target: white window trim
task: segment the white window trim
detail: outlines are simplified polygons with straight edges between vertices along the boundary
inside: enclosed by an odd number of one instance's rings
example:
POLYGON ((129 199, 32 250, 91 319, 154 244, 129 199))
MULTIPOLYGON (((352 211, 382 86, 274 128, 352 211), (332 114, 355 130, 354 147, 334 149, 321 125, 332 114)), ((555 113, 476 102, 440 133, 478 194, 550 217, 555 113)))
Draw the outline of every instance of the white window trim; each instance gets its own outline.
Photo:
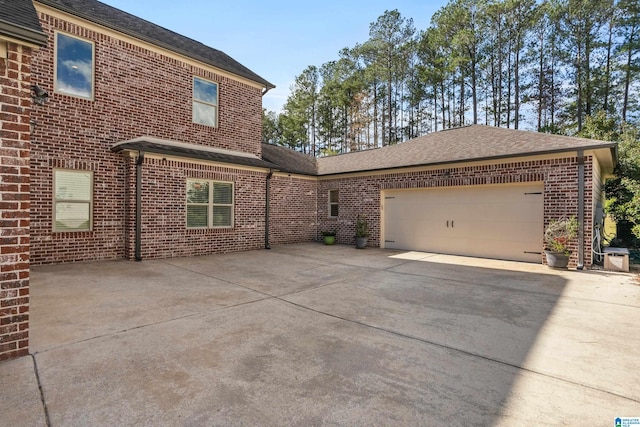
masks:
POLYGON ((338 218, 339 214, 339 190, 337 189, 332 189, 328 191, 328 217, 331 218, 338 218), (338 216, 334 216, 330 213, 332 213, 332 208, 331 210, 332 205, 337 205, 338 207, 338 216), (336 192, 338 196, 338 201, 336 202, 331 202, 331 196, 332 192, 336 192))
POLYGON ((72 34, 56 30, 54 33, 54 56, 53 60, 54 70, 54 80, 53 78, 54 93, 81 99, 93 101, 95 100, 96 62, 96 55, 95 42, 72 34), (57 80, 58 46, 58 34, 59 34, 85 42, 90 43, 92 47, 92 67, 91 92, 91 96, 87 98, 66 92, 62 92, 58 90, 57 80))
POLYGON ((192 85, 192 102, 201 104, 215 108, 215 115, 214 119, 215 123, 213 126, 195 121, 195 118, 192 112, 192 122, 199 125, 217 128, 219 127, 219 92, 220 88, 219 83, 214 81, 202 78, 203 77, 193 76, 192 85), (195 80, 200 80, 216 85, 216 103, 214 104, 204 101, 195 98, 195 80))
POLYGON ((209 183, 209 203, 189 203, 186 198, 187 196, 185 190, 185 223, 187 229, 192 230, 215 229, 232 229, 235 225, 235 186, 233 182, 217 180, 214 180, 191 178, 186 179, 186 188, 188 189, 189 182, 205 182, 209 183), (192 227, 188 226, 188 210, 186 206, 207 206, 208 210, 207 227, 192 227), (232 203, 230 204, 213 203, 213 193, 214 183, 223 184, 230 184, 231 186, 232 203), (213 206, 222 206, 231 207, 231 218, 230 225, 226 226, 213 226, 213 206))
POLYGON ((94 172, 89 170, 59 168, 55 168, 53 171, 52 212, 52 228, 54 233, 77 232, 82 232, 93 231, 93 220, 94 198, 94 172), (56 199, 56 172, 61 171, 83 173, 89 173, 91 178, 90 181, 90 200, 76 200, 56 199), (89 203, 89 227, 86 229, 58 230, 57 228, 56 207, 57 203, 89 203))

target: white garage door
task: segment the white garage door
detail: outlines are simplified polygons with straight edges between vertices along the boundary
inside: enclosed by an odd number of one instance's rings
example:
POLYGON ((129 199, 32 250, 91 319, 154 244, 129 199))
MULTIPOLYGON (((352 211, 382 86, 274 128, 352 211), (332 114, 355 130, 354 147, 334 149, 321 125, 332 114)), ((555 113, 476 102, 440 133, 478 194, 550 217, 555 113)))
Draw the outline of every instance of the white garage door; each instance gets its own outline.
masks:
POLYGON ((532 262, 541 263, 543 228, 543 183, 524 184, 495 185, 413 190, 387 190, 382 192, 383 240, 384 247, 389 248, 532 262))

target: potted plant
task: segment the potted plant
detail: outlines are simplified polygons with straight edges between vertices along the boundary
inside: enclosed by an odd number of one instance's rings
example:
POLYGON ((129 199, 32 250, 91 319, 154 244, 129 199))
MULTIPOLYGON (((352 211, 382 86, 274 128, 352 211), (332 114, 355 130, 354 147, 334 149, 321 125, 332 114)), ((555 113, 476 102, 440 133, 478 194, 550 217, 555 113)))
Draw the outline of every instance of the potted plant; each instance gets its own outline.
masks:
POLYGON ((336 236, 336 232, 334 231, 322 231, 321 233, 323 237, 324 244, 327 245, 333 245, 335 242, 336 236))
POLYGON ((552 220, 545 230, 544 238, 545 246, 545 253, 548 266, 555 268, 567 268, 568 263, 571 252, 568 248, 571 241, 577 236, 579 224, 575 216, 568 218, 563 218, 556 220, 552 220))
POLYGON ((366 219, 366 216, 362 215, 358 215, 356 222, 356 229, 355 227, 356 235, 356 248, 361 249, 366 247, 368 239, 369 234, 369 230, 368 223, 366 219))

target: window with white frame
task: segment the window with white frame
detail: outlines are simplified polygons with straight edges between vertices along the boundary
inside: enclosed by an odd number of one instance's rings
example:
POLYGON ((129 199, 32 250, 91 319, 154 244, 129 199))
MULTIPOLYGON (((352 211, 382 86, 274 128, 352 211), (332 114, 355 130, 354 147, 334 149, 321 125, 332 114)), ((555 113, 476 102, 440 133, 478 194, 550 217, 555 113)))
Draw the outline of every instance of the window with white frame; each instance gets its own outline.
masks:
POLYGON ((186 217, 187 228, 228 228, 233 227, 234 215, 234 210, 233 183, 225 182, 190 179, 187 182, 187 219, 186 217))
POLYGON ((82 39, 58 32, 55 32, 55 76, 54 91, 57 93, 74 96, 87 99, 93 99, 94 95, 94 43, 82 39))
POLYGON ((56 169, 54 172, 54 189, 53 228, 54 232, 81 231, 89 231, 92 229, 93 189, 93 172, 81 170, 56 169))
POLYGON ((216 83, 196 77, 193 78, 193 122, 196 123, 214 127, 217 127, 218 123, 218 86, 216 83))
POLYGON ((329 207, 329 217, 338 217, 339 207, 339 193, 337 189, 333 190, 329 190, 329 201, 328 199, 329 207))

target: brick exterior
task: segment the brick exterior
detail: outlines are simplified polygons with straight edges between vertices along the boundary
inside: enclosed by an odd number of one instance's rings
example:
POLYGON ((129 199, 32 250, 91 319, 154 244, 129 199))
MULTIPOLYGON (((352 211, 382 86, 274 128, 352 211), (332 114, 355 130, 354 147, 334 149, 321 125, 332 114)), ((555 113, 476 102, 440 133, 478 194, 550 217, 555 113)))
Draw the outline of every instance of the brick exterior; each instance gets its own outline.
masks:
MULTIPOLYGON (((0 213, 2 245, 0 249, 0 361, 27 354, 29 330, 29 265, 34 264, 129 258, 134 259, 136 235, 136 156, 111 153, 113 143, 147 136, 261 155, 261 89, 190 61, 133 44, 107 30, 100 32, 39 12, 41 25, 48 38, 48 45, 34 52, 29 48, 7 42, 8 59, 0 59, 0 213), (93 171, 93 219, 92 231, 53 233, 53 174, 56 167, 93 171), (54 93, 54 35, 57 30, 95 42, 94 101, 54 93), (192 123, 192 85, 194 75, 219 83, 219 126, 215 128, 192 123), (51 95, 45 105, 32 107, 30 84, 36 83, 51 95), (30 132, 30 119, 36 127, 30 132)), ((562 216, 578 215, 578 160, 574 157, 451 167, 432 170, 396 171, 372 175, 352 174, 334 178, 292 176, 277 172, 268 180, 268 171, 151 155, 146 155, 142 164, 141 255, 143 259, 175 257, 257 249, 264 247, 266 184, 270 189, 270 244, 284 244, 320 240, 321 230, 337 230, 339 243, 354 244, 356 216, 366 214, 370 224, 369 246, 380 246, 380 193, 388 189, 443 187, 544 181, 544 224, 562 216), (227 181, 234 184, 234 227, 227 229, 187 230, 186 225, 186 180, 190 178, 227 181), (330 189, 339 189, 339 218, 328 218, 328 193, 330 189)), ((590 245, 593 225, 593 205, 599 198, 595 159, 588 155, 585 166, 585 209, 584 226, 585 268, 591 267, 590 245)), ((577 247, 575 241, 570 266, 577 266, 577 247)))
POLYGON ((30 97, 32 49, 12 43, 7 43, 8 58, 0 58, 0 221, 1 225, 0 268, 0 361, 28 354, 29 322, 29 218, 30 170, 29 166, 30 144, 30 117, 32 101, 30 97))
POLYGON ((317 197, 317 181, 309 179, 275 175, 271 180, 270 207, 270 244, 287 244, 313 241, 316 235, 317 223, 316 205, 317 197))
MULTIPOLYGON (((112 144, 145 135, 260 155, 261 149, 261 89, 249 85, 155 52, 41 13, 41 26, 49 37, 48 46, 38 51, 33 60, 34 81, 50 93, 50 98, 46 105, 33 113, 37 125, 33 138, 32 175, 32 263, 44 263, 123 258, 129 254, 132 243, 132 225, 131 208, 125 208, 125 200, 130 201, 131 178, 126 159, 109 151, 112 144), (52 233, 52 177, 54 168, 86 169, 94 172, 94 199, 93 230, 89 232, 52 233), (57 30, 95 42, 95 101, 53 93, 54 34, 57 30), (199 76, 219 83, 219 127, 213 128, 192 123, 192 78, 199 76)), ((255 238, 248 235, 246 222, 256 225, 257 219, 248 220, 238 216, 242 224, 227 239, 233 240, 229 247, 239 247, 240 242, 250 241, 249 247, 255 247, 255 238)), ((177 249, 174 243, 162 238, 167 248, 151 250, 148 254, 193 253, 187 248, 177 249)), ((249 178, 238 172, 241 182, 238 188, 244 191, 253 183, 265 179, 249 178)), ((155 220, 147 224, 147 236, 158 236, 159 231, 148 232, 159 223, 155 220)), ((156 173, 155 165, 151 165, 146 177, 150 183, 159 181, 151 173, 156 173)), ((145 212, 158 212, 153 206, 145 205, 145 212)), ((155 194, 147 192, 145 200, 148 204, 155 194)), ((184 207, 172 214, 180 217, 184 207)), ((198 240, 205 240, 205 236, 192 236, 198 240)), ((177 169, 172 169, 170 174, 177 175, 177 169)), ((254 184, 262 189, 264 184, 254 184)))
MULTIPOLYGON (((390 173, 370 176, 345 177, 319 181, 318 196, 318 228, 316 238, 320 239, 320 232, 324 230, 337 231, 337 242, 344 244, 355 244, 355 220, 359 214, 366 214, 370 228, 369 246, 380 247, 380 203, 381 190, 439 187, 451 187, 471 185, 501 184, 544 181, 544 225, 547 226, 551 220, 566 216, 578 216, 578 168, 577 159, 569 157, 549 160, 538 160, 488 165, 455 167, 424 171, 390 173), (339 216, 335 218, 328 218, 328 191, 332 189, 339 189, 339 216)), ((587 269, 591 266, 590 250, 593 224, 591 204, 593 197, 592 172, 594 159, 587 155, 585 163, 585 200, 584 233, 585 251, 584 264, 587 269)), ((572 253, 569 265, 574 268, 577 264, 577 241, 571 247, 572 253)))
MULTIPOLYGON (((220 253, 264 248, 265 190, 266 172, 242 170, 233 168, 156 158, 145 158, 142 167, 142 226, 141 255, 143 259, 162 258, 220 253), (208 229, 186 229, 186 182, 187 178, 195 178, 233 182, 235 199, 234 228, 208 229)), ((129 189, 127 193, 127 242, 126 255, 128 259, 134 259, 135 238, 136 168, 135 159, 129 159, 129 189)))

